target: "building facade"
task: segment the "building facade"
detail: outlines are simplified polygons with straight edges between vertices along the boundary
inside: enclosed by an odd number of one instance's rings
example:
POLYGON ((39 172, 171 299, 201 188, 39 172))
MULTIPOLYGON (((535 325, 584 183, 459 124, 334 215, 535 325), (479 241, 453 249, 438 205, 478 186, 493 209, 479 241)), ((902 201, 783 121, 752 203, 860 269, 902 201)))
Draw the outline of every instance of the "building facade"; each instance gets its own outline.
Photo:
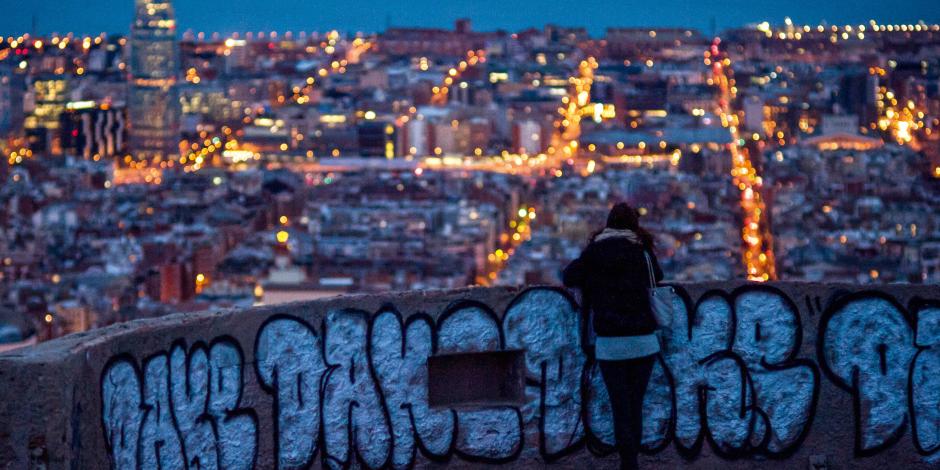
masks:
POLYGON ((64 154, 78 156, 86 160, 98 158, 105 158, 122 157, 126 146, 126 109, 122 106, 116 107, 105 104, 99 105, 92 101, 67 102, 65 112, 61 113, 59 127, 59 142, 64 154))
POLYGON ((167 0, 135 0, 136 14, 131 34, 130 73, 128 103, 130 152, 135 160, 157 162, 167 160, 178 152, 179 116, 176 83, 179 59, 174 15, 171 3, 167 0))

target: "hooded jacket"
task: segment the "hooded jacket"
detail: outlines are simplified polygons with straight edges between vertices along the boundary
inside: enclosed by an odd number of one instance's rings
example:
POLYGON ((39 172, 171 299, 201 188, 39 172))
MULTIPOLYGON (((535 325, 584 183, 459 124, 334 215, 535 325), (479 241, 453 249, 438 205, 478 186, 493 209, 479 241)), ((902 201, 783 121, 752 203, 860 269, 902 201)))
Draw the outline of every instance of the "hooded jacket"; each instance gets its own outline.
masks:
MULTIPOLYGON (((570 263, 563 272, 563 282, 565 286, 580 289, 582 293, 583 313, 593 311, 593 327, 597 336, 636 336, 654 333, 658 327, 649 302, 649 275, 644 253, 645 249, 636 234, 629 230, 604 229, 584 250, 579 257, 570 263)), ((662 281, 663 274, 655 254, 649 251, 650 259, 652 263, 656 282, 662 281)))

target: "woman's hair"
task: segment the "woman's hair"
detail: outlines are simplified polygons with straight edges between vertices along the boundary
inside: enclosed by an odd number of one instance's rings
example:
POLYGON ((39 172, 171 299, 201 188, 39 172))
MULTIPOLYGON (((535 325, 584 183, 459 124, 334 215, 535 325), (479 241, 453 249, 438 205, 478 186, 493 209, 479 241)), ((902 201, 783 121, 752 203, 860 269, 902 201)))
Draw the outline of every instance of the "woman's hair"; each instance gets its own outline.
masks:
POLYGON ((621 230, 627 229, 636 233, 644 247, 649 250, 654 249, 654 239, 653 235, 639 224, 639 213, 627 203, 617 203, 612 208, 607 217, 606 228, 621 230))

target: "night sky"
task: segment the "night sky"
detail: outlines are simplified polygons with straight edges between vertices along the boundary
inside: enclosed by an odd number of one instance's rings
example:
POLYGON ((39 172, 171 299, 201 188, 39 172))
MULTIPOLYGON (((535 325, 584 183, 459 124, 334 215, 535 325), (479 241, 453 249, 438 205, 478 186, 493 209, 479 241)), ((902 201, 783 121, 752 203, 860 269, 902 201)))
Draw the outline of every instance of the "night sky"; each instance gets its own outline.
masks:
MULTIPOLYGON (((641 2, 628 0, 541 1, 529 0, 464 0, 357 1, 281 0, 174 0, 180 30, 233 32, 238 31, 322 31, 335 28, 344 31, 382 31, 388 25, 407 26, 450 27, 456 17, 472 18, 474 30, 498 29, 517 30, 549 23, 587 27, 593 34, 600 34, 608 26, 687 26, 710 33, 713 19, 718 29, 764 20, 780 24, 787 15, 798 23, 862 24, 872 19, 885 23, 913 23, 920 19, 930 23, 940 22, 939 0, 912 0, 897 2, 878 0, 827 0, 805 1, 781 0, 721 0, 717 1, 655 0, 641 2)), ((38 33, 60 32, 91 33, 106 32, 123 33, 127 31, 132 17, 133 0, 0 0, 4 14, 0 16, 0 34, 6 36, 32 32, 34 17, 38 33)))

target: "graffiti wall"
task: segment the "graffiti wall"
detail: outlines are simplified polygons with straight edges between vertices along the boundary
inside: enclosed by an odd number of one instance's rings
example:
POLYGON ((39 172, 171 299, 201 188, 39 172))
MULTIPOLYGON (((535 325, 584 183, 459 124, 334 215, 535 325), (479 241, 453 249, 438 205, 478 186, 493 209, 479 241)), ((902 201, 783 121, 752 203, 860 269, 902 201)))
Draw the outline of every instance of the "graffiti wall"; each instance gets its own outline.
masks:
MULTIPOLYGON (((64 439, 68 446, 32 445, 30 450, 55 468, 58 454, 73 468, 93 467, 174 469, 327 468, 408 468, 432 462, 526 465, 537 462, 613 465, 613 434, 609 398, 589 349, 582 344, 584 325, 575 299, 562 289, 539 287, 519 291, 474 289, 451 297, 348 300, 207 317, 194 329, 182 317, 172 326, 136 342, 127 334, 89 346, 84 371, 95 376, 89 391, 72 390, 64 439), (525 401, 518 404, 479 404, 454 409, 431 407, 428 397, 428 358, 435 354, 521 350, 525 361, 525 401)), ((704 466, 763 465, 793 468, 794 459, 823 468, 883 466, 885 462, 927 468, 940 461, 940 304, 936 288, 907 289, 899 294, 819 286, 750 285, 681 287, 672 330, 663 331, 663 345, 645 398, 643 448, 650 461, 704 466)))

